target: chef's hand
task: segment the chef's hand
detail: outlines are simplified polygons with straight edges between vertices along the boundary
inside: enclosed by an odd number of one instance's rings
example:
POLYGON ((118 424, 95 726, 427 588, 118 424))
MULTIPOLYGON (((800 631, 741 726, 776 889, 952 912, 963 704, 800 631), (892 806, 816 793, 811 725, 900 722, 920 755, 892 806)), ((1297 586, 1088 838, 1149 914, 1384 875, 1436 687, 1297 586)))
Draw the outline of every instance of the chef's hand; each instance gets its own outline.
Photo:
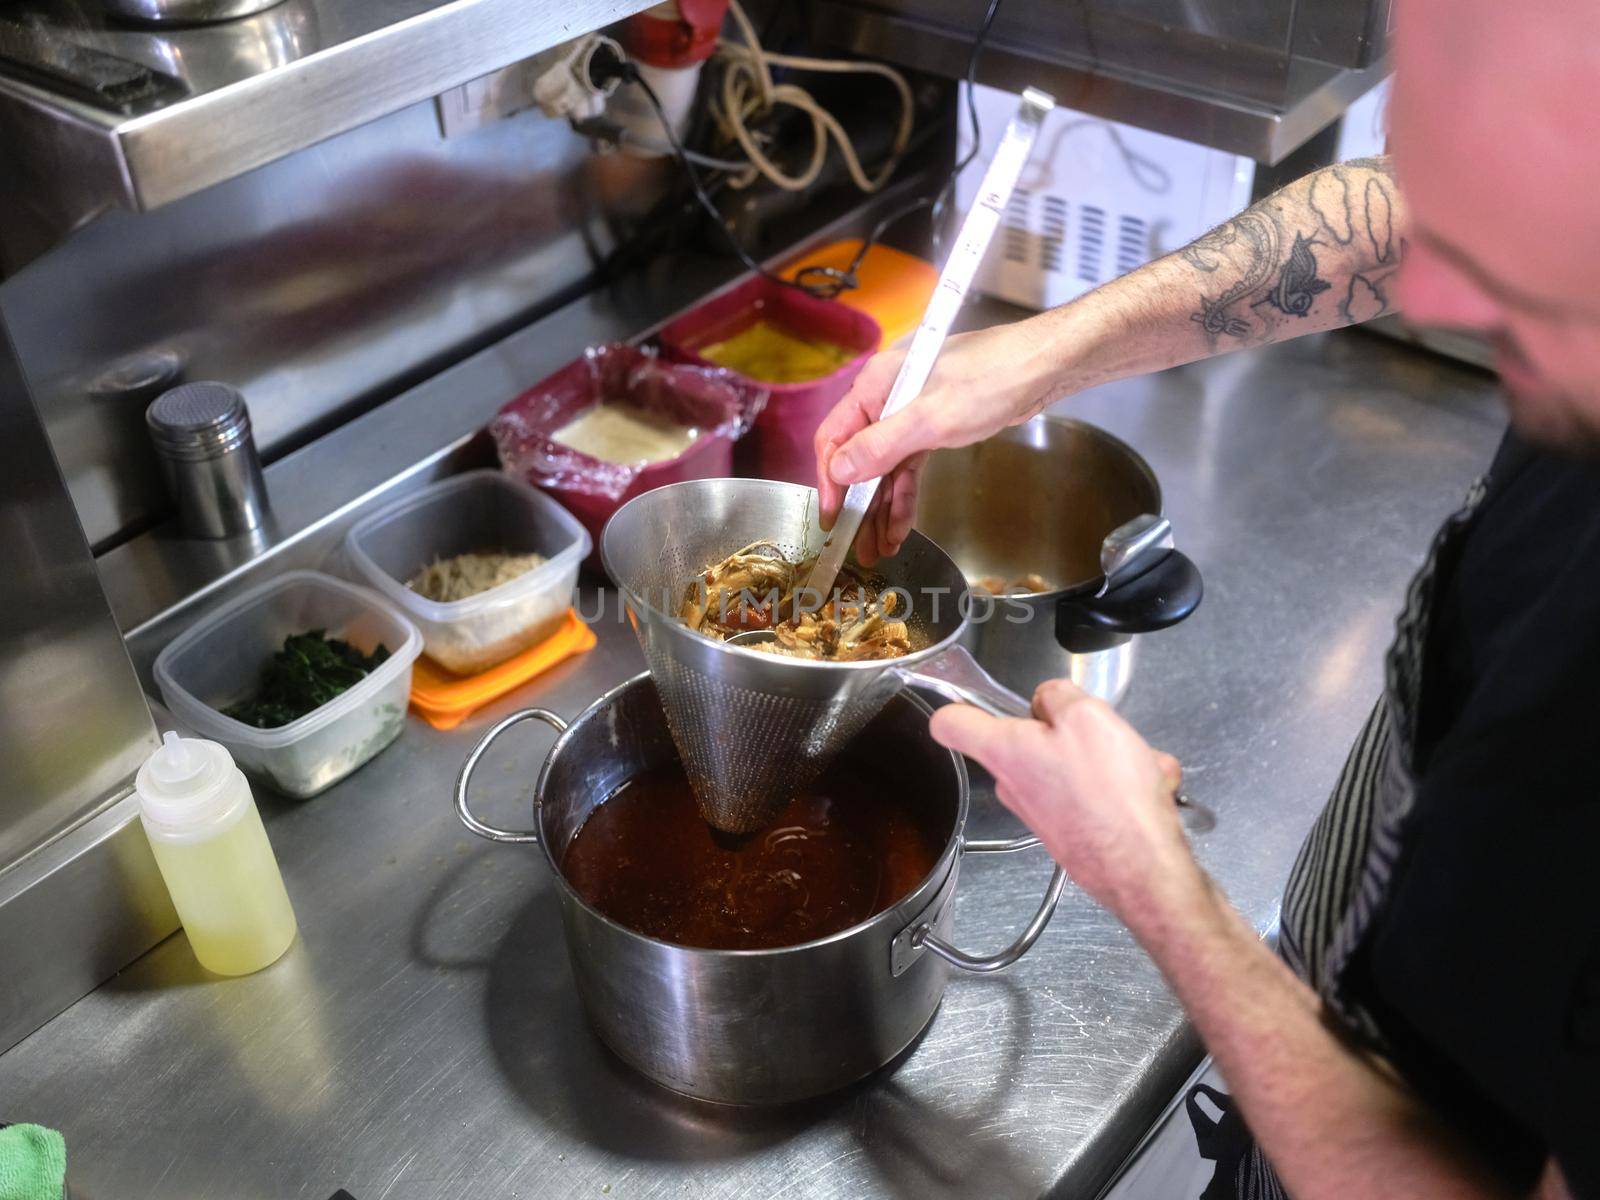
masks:
POLYGON ((885 475, 863 524, 856 549, 863 566, 897 552, 914 522, 919 477, 931 449, 969 445, 1037 414, 1054 398, 1055 365, 1045 332, 1031 320, 949 338, 922 393, 911 404, 882 422, 877 421, 905 354, 892 349, 873 356, 857 377, 846 395, 821 423, 815 438, 823 528, 831 528, 848 484, 885 475))
POLYGON ((1182 775, 1176 758, 1152 749, 1110 706, 1064 679, 1045 681, 1034 694, 1031 719, 995 718, 967 705, 946 705, 932 717, 932 735, 942 744, 978 761, 994 776, 999 799, 1025 822, 1079 886, 1133 927, 1164 899, 1191 893, 1200 871, 1184 837, 1174 797, 1182 775))

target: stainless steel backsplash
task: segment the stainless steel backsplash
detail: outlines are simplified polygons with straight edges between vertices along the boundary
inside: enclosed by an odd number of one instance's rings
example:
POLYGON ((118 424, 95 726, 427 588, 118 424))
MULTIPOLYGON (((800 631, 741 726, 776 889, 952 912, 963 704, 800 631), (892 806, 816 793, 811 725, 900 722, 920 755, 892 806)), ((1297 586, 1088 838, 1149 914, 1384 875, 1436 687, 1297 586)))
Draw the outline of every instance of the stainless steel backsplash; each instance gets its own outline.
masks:
POLYGON ((270 460, 570 294, 586 280, 610 242, 609 219, 646 208, 662 194, 670 162, 595 155, 566 125, 529 112, 445 140, 432 102, 408 108, 154 212, 109 212, 0 285, 0 304, 89 540, 103 548, 170 510, 141 420, 148 397, 122 392, 105 378, 139 355, 176 354, 186 379, 222 379, 244 391, 263 455, 270 460))

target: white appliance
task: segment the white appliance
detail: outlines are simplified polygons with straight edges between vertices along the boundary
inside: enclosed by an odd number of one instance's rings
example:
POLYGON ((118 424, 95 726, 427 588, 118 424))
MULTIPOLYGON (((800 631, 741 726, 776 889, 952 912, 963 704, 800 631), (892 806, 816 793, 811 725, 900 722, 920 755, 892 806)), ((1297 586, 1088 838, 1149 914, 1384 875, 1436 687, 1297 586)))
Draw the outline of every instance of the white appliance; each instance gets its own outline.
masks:
MULTIPOLYGON (((1055 306, 1184 245, 1249 205, 1257 166, 1252 159, 1058 106, 1048 117, 973 286, 982 293, 1036 310, 1055 306)), ((1011 93, 980 85, 974 92, 981 133, 980 153, 957 180, 957 203, 963 212, 969 207, 987 162, 1017 102, 1011 93)), ((1337 154, 1340 159, 1383 153, 1383 109, 1388 89, 1387 79, 1352 105, 1341 128, 1337 154)), ((971 145, 970 127, 962 121, 959 154, 964 157, 971 145)))
POLYGON ((1334 156, 1335 161, 1344 161, 1352 158, 1375 156, 1385 153, 1387 145, 1387 110, 1392 80, 1392 75, 1384 79, 1350 105, 1342 118, 1334 156))
MULTIPOLYGON (((1248 205, 1256 165, 1252 159, 1058 107, 1049 114, 974 283, 980 292, 1030 308, 1051 308, 1183 245, 1248 205)), ((974 91, 981 133, 979 154, 957 181, 957 203, 964 212, 970 205, 985 166, 1017 101, 1010 93, 980 85, 974 91)), ((970 127, 963 121, 959 154, 964 157, 971 146, 970 127)))

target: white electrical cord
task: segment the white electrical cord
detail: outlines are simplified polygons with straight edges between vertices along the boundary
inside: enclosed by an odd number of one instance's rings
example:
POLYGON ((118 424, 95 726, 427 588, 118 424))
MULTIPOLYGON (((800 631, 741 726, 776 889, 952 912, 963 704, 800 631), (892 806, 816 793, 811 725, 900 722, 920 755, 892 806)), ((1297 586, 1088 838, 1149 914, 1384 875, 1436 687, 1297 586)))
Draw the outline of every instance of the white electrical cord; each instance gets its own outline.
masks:
MULTIPOLYGON (((609 132, 622 144, 631 145, 656 155, 670 156, 676 153, 669 142, 633 132, 627 129, 617 128, 609 132)), ((717 158, 684 148, 683 155, 693 164, 711 169, 734 173, 748 171, 752 165, 748 162, 717 158)))
POLYGON ((862 192, 876 192, 889 180, 909 140, 913 125, 914 103, 910 87, 901 73, 882 63, 858 61, 827 60, 767 53, 761 46, 753 26, 737 0, 730 0, 730 10, 743 42, 719 40, 718 54, 725 59, 720 101, 713 109, 719 124, 736 141, 747 156, 751 170, 741 179, 730 181, 730 186, 745 187, 759 174, 786 191, 800 191, 811 185, 821 173, 830 138, 837 144, 853 182, 862 192), (813 72, 875 74, 891 81, 901 100, 901 116, 887 161, 875 175, 868 177, 846 132, 837 120, 803 88, 791 83, 775 84, 770 71, 773 66, 813 72), (781 104, 797 108, 811 118, 814 146, 808 166, 798 176, 785 173, 765 154, 746 124, 747 119, 781 104))

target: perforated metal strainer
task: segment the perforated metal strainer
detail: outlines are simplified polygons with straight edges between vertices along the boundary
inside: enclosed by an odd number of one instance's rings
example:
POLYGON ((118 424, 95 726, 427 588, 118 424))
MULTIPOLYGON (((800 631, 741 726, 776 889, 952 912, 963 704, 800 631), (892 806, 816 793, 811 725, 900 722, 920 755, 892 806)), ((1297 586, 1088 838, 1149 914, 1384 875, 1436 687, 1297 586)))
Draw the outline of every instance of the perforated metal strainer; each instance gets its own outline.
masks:
POLYGON ((957 642, 964 630, 966 581, 952 560, 934 543, 914 531, 896 556, 875 567, 883 582, 910 595, 912 623, 926 646, 900 659, 841 663, 801 660, 724 644, 690 631, 675 615, 688 583, 703 569, 755 541, 771 541, 795 562, 816 551, 824 537, 815 522, 816 492, 809 488, 767 480, 715 479, 672 484, 641 495, 620 508, 602 532, 601 547, 605 567, 624 597, 630 619, 643 648, 677 747, 705 818, 717 828, 736 834, 760 829, 850 741, 900 688, 913 683, 1002 715, 1026 715, 1028 702, 991 680, 957 642))

